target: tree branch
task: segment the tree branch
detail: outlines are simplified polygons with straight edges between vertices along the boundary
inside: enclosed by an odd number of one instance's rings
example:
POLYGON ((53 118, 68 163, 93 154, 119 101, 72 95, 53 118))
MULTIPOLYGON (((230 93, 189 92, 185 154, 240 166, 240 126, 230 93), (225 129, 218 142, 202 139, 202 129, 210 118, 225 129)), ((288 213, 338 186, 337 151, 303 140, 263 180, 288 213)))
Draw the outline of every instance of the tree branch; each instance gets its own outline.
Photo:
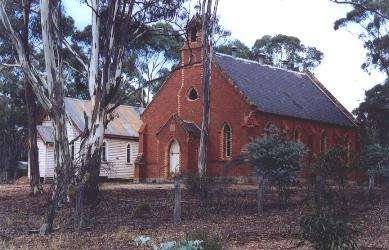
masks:
POLYGON ((358 7, 366 11, 368 11, 378 15, 379 16, 385 19, 389 20, 389 16, 382 13, 375 9, 371 8, 368 7, 360 3, 348 1, 347 0, 343 1, 339 0, 330 0, 330 1, 338 4, 342 4, 351 5, 355 7, 358 7))

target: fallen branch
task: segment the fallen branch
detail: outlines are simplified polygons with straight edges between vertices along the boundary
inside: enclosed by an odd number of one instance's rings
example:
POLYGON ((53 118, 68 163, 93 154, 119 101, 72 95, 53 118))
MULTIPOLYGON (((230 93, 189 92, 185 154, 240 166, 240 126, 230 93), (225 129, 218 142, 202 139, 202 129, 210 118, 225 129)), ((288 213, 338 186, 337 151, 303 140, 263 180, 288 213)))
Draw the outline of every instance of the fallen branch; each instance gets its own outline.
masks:
MULTIPOLYGON (((29 230, 28 233, 29 235, 34 234, 39 234, 40 233, 40 229, 32 229, 34 230, 29 230)), ((55 228, 52 230, 54 232, 59 230, 61 228, 59 227, 55 228)))

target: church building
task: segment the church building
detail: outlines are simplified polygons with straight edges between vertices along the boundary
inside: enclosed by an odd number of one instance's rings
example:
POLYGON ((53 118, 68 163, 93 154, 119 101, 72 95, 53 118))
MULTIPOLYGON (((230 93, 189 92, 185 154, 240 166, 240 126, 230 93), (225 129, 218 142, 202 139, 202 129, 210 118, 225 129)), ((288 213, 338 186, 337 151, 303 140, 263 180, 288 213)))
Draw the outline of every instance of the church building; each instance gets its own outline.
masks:
MULTIPOLYGON (((210 94, 210 115, 207 175, 214 176, 222 175, 226 163, 239 154, 252 137, 263 136, 264 129, 272 124, 287 131, 290 139, 302 141, 308 149, 307 160, 312 160, 314 155, 319 153, 334 145, 344 145, 350 153, 359 149, 359 134, 358 127, 352 116, 319 81, 314 75, 307 71, 302 73, 274 67, 257 62, 241 59, 234 56, 216 53, 213 58, 210 94)), ((181 62, 169 77, 141 115, 142 124, 139 131, 139 152, 136 162, 134 177, 142 181, 162 181, 169 178, 170 173, 178 170, 182 173, 198 174, 198 158, 202 116, 202 89, 201 85, 202 71, 201 56, 201 24, 195 17, 189 24, 189 41, 186 41, 181 51, 181 62)), ((251 173, 249 168, 242 166, 231 171, 229 175, 237 177, 248 177, 251 173)))

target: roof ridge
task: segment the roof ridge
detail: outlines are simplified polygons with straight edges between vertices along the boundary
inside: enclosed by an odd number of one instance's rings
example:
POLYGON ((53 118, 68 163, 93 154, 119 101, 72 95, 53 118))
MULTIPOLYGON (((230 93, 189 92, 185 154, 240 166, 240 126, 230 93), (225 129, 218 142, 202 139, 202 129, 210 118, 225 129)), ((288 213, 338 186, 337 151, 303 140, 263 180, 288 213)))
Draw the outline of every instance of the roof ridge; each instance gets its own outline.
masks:
MULTIPOLYGON (((71 99, 79 101, 91 102, 92 101, 88 99, 84 99, 72 97, 65 96, 67 97, 64 97, 64 99, 71 99)), ((117 107, 122 106, 126 107, 139 108, 143 108, 144 110, 144 107, 140 107, 131 105, 122 104, 117 107)))
POLYGON ((295 71, 278 67, 267 64, 261 63, 260 62, 248 59, 236 57, 234 57, 230 55, 218 52, 217 52, 214 54, 221 56, 229 57, 229 58, 240 61, 257 64, 258 65, 268 67, 272 69, 277 69, 291 73, 305 75, 307 74, 304 72, 295 71))

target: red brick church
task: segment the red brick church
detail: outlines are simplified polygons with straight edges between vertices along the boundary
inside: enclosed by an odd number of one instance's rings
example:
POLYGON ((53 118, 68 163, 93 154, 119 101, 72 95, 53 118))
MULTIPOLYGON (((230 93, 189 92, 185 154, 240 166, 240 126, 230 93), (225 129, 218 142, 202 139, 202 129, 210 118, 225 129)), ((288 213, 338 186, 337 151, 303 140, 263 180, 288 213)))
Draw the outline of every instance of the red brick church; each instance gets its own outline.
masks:
MULTIPOLYGON (((300 140, 309 148, 307 158, 312 160, 312 156, 335 144, 344 144, 350 152, 358 149, 359 139, 358 128, 352 116, 310 72, 300 73, 274 67, 228 55, 216 53, 213 58, 211 89, 211 101, 207 175, 222 175, 225 163, 240 153, 246 144, 250 142, 250 137, 262 136, 265 128, 272 124, 287 130, 291 139, 300 140)), ((201 55, 201 30, 200 23, 193 19, 189 26, 189 41, 185 42, 181 52, 181 66, 170 75, 141 116, 142 124, 139 133, 139 153, 135 175, 140 180, 163 180, 169 177, 169 173, 179 170, 185 173, 198 173, 197 163, 202 113, 202 99, 201 76, 202 72, 201 55)), ((230 176, 249 176, 250 170, 243 166, 231 171, 230 176)))

